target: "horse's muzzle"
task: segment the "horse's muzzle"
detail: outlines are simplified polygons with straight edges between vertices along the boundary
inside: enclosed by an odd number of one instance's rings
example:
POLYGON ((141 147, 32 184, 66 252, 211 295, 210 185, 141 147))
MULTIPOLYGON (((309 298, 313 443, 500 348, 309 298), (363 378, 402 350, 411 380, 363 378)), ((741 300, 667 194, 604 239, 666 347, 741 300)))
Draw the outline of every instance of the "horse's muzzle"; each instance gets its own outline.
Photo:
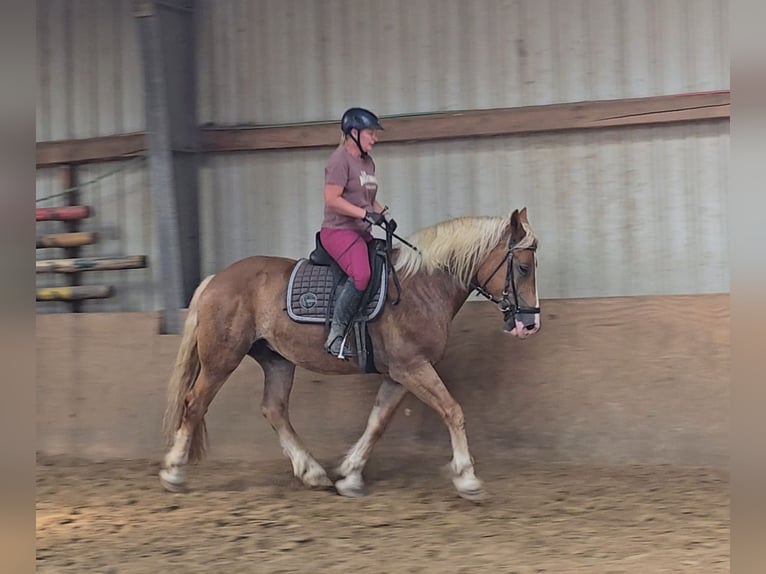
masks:
POLYGON ((526 313, 522 312, 514 314, 505 321, 503 330, 508 333, 520 339, 524 339, 538 332, 540 328, 540 317, 539 313, 526 313))

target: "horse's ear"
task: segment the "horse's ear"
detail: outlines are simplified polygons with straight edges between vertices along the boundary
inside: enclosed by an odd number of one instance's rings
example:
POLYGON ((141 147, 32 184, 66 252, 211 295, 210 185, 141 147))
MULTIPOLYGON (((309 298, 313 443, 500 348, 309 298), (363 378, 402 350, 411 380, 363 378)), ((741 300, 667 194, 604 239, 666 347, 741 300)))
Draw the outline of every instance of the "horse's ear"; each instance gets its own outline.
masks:
POLYGON ((528 224, 529 222, 527 214, 527 207, 524 207, 519 213, 521 221, 528 224))
POLYGON ((516 208, 511 215, 510 221, 511 235, 511 242, 517 242, 523 237, 525 233, 521 221, 521 217, 519 212, 516 208))

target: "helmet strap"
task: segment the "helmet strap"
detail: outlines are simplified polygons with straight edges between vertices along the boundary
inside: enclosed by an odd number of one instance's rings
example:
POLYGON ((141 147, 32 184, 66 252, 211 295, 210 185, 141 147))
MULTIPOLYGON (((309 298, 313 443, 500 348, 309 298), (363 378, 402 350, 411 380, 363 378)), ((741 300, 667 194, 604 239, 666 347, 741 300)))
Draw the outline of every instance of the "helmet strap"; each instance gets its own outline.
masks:
MULTIPOLYGON (((352 134, 351 130, 349 130, 349 135, 351 138, 356 144, 361 154, 361 158, 364 159, 368 157, 368 154, 363 149, 360 142, 360 139, 352 134)), ((359 134, 360 132, 357 128, 357 133, 359 134)))

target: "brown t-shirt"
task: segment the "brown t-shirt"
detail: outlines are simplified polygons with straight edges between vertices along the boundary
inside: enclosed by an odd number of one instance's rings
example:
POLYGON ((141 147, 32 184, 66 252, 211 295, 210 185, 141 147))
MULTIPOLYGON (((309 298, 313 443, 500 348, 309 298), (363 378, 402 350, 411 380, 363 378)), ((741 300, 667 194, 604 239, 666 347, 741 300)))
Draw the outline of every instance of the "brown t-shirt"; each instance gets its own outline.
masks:
MULTIPOLYGON (((376 198, 378 186, 375 174, 375 164, 371 157, 364 158, 352 156, 342 145, 332 153, 325 167, 325 184, 337 185, 343 188, 342 197, 355 205, 371 211, 376 198)), ((341 229, 353 229, 361 231, 369 230, 370 225, 362 220, 335 212, 325 205, 322 227, 341 229)))

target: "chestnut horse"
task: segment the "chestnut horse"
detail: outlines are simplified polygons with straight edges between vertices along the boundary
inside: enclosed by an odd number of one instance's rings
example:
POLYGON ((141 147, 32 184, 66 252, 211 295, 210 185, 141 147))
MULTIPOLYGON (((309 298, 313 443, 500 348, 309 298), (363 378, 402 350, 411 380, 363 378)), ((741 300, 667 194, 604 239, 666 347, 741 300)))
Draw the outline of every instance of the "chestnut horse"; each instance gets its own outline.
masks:
POLYGON ((264 373, 262 413, 274 429, 296 477, 309 487, 333 487, 343 496, 361 496, 365 492, 362 473, 371 451, 408 391, 440 414, 450 433, 453 456, 448 468, 459 495, 472 501, 483 497, 482 483, 476 476, 466 437, 463 410, 449 392, 433 367, 445 353, 451 321, 474 289, 497 304, 504 315, 504 331, 523 340, 540 329, 540 313, 535 274, 537 241, 523 208, 507 217, 464 217, 442 222, 421 230, 408 239, 417 249, 401 246, 393 249, 394 268, 400 279, 400 302, 386 305, 381 315, 368 325, 377 367, 383 378, 364 431, 336 470, 340 478, 333 483, 299 438, 289 420, 288 403, 296 365, 321 374, 358 374, 357 365, 324 352, 324 325, 293 322, 285 311, 286 289, 295 260, 263 256, 248 257, 201 281, 192 298, 168 392, 168 403, 164 421, 165 431, 171 446, 159 475, 165 489, 175 492, 185 490, 185 464, 201 459, 206 447, 205 413, 218 391, 247 354, 260 364, 264 373))

